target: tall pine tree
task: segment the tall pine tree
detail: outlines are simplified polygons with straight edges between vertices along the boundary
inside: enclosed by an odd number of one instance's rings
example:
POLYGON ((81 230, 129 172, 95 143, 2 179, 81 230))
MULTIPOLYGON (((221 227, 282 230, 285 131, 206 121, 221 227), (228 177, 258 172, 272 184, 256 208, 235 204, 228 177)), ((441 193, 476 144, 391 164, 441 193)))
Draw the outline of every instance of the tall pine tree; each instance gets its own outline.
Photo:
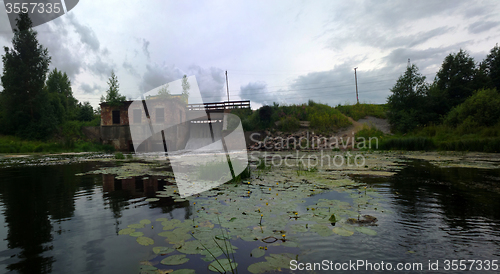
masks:
POLYGON ((47 96, 43 89, 50 61, 48 50, 38 43, 37 36, 37 32, 32 29, 32 23, 27 13, 21 13, 16 21, 16 28, 14 31, 14 37, 12 41, 13 48, 4 47, 5 55, 1 56, 4 65, 1 80, 3 88, 2 95, 2 106, 4 110, 3 119, 5 125, 4 132, 11 134, 15 133, 24 137, 43 138, 48 135, 55 125, 51 119, 50 110, 46 110, 47 96))

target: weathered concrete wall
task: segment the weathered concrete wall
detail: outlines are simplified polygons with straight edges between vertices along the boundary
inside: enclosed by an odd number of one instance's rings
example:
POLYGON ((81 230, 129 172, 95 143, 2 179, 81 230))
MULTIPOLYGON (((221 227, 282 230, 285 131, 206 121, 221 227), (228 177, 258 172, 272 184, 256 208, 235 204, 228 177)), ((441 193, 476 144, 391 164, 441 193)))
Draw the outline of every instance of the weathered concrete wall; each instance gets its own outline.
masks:
POLYGON ((82 127, 82 132, 85 136, 88 139, 94 142, 100 142, 101 140, 100 126, 96 126, 94 127, 82 127))
POLYGON ((114 125, 116 126, 110 125, 112 126, 101 126, 100 130, 102 143, 112 145, 118 150, 125 151, 130 150, 131 138, 130 130, 128 125, 114 125))
POLYGON ((123 105, 117 106, 111 106, 105 103, 100 104, 101 108, 101 126, 104 126, 113 125, 112 113, 115 109, 120 111, 120 124, 118 125, 128 125, 129 123, 128 113, 128 109, 132 101, 127 101, 122 104, 123 105))

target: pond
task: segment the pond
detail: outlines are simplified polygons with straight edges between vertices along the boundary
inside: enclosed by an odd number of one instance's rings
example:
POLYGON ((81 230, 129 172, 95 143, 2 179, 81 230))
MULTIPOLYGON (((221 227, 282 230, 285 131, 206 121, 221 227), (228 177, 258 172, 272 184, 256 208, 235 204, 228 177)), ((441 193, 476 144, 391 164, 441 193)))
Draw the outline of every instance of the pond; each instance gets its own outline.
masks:
POLYGON ((179 197, 170 172, 154 164, 138 160, 114 162, 105 155, 62 157, 30 157, 0 159, 0 234, 3 240, 0 244, 0 273, 173 273, 208 273, 210 269, 231 272, 231 266, 237 267, 238 273, 296 273, 289 268, 310 268, 320 272, 320 267, 340 268, 344 272, 369 273, 402 267, 401 272, 412 272, 420 267, 424 272, 449 273, 454 267, 465 268, 469 272, 492 272, 500 262, 500 171, 496 155, 469 156, 476 161, 464 163, 465 155, 454 156, 402 155, 395 153, 367 155, 367 166, 341 169, 288 167, 278 166, 252 170, 252 177, 239 183, 228 183, 217 188, 186 198, 179 197))

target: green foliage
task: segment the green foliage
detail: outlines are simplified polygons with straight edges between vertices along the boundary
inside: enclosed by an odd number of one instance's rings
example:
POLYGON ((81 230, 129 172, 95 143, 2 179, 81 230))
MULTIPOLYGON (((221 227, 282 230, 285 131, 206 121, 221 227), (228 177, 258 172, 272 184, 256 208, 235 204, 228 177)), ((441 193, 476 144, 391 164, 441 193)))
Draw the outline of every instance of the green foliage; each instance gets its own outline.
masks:
POLYGON ((374 137, 380 138, 384 136, 384 133, 372 125, 370 125, 364 124, 362 129, 358 131, 355 135, 355 137, 356 139, 362 137, 366 139, 367 140, 374 137))
POLYGON ((335 108, 345 115, 351 118, 356 121, 363 118, 367 116, 371 116, 384 119, 386 118, 387 107, 386 105, 370 104, 365 104, 345 105, 339 105, 335 108))
POLYGON ((280 123, 279 126, 280 130, 284 131, 285 132, 292 132, 298 130, 300 127, 300 121, 295 117, 290 116, 286 116, 286 117, 280 119, 280 123))
POLYGON ((117 159, 125 159, 125 157, 122 152, 117 152, 116 154, 115 152, 114 158, 117 159))
POLYGON ((77 106, 78 100, 73 97, 71 86, 71 82, 68 77, 66 73, 63 73, 56 68, 49 73, 45 87, 49 95, 51 105, 54 109, 55 117, 59 123, 63 121, 68 120, 75 119, 78 113, 76 112, 78 111, 77 106))
POLYGON ((68 140, 64 141, 39 141, 27 140, 12 136, 0 136, 0 153, 50 153, 73 152, 97 152, 101 151, 106 152, 110 152, 114 151, 114 147, 109 145, 105 145, 83 141, 72 141, 68 140))
POLYGON ((16 134, 23 135, 27 137, 46 138, 50 133, 53 128, 52 124, 53 114, 48 108, 48 96, 43 90, 50 60, 47 49, 42 47, 37 40, 37 32, 32 29, 32 23, 27 13, 21 13, 16 21, 16 26, 12 42, 13 48, 4 47, 5 53, 2 57, 3 65, 3 74, 1 77, 1 83, 3 87, 2 96, 3 119, 2 132, 9 134, 16 134), (40 132, 33 132, 33 130, 40 130, 40 132))
POLYGON ((400 76, 393 88, 391 89, 392 95, 389 96, 388 101, 388 107, 389 109, 388 118, 391 125, 395 131, 404 133, 409 131, 419 125, 424 124, 427 119, 425 117, 427 116, 425 111, 421 106, 424 104, 426 95, 429 87, 425 82, 425 77, 418 72, 418 67, 414 65, 408 67, 404 75, 400 76))
POLYGON ((386 150, 412 150, 410 151, 419 150, 432 150, 436 148, 435 144, 431 138, 419 137, 408 137, 404 138, 404 137, 400 138, 394 137, 396 138, 391 138, 383 140, 380 145, 380 148, 386 150))
POLYGON ((112 71, 108 83, 109 88, 106 92, 106 97, 102 96, 101 99, 101 103, 105 102, 109 104, 110 105, 115 106, 119 105, 124 101, 126 101, 126 97, 122 95, 119 94, 119 85, 118 80, 114 72, 115 71, 112 71))
POLYGON ((436 75, 436 84, 439 89, 445 92, 445 95, 447 100, 447 104, 442 106, 447 111, 453 107, 465 101, 470 96, 471 96, 474 90, 483 87, 477 85, 481 83, 475 82, 477 73, 474 59, 465 51, 461 49, 457 54, 449 54, 445 59, 440 69, 436 75))
POLYGON ((77 110, 77 115, 76 119, 80 121, 91 121, 95 119, 93 107, 91 106, 89 102, 85 102, 84 104, 78 103, 77 110))
POLYGON ((321 133, 325 133, 337 130, 337 129, 346 127, 352 124, 351 123, 346 116, 342 115, 340 111, 327 105, 321 104, 315 104, 311 107, 306 109, 307 114, 307 118, 310 122, 310 127, 317 130, 321 133))
POLYGON ((189 94, 190 85, 187 79, 187 77, 185 74, 182 79, 182 91, 183 89, 182 96, 182 100, 186 102, 186 103, 188 102, 189 94))
POLYGON ((484 89, 477 91, 463 103, 457 106, 450 111, 444 119, 444 124, 460 128, 465 133, 473 133, 477 128, 483 126, 487 127, 495 125, 500 119, 500 94, 494 89, 484 89))
POLYGON ((490 79, 493 88, 494 86, 499 92, 500 90, 500 48, 497 43, 494 48, 492 48, 490 52, 487 56, 483 63, 485 68, 484 70, 490 79))

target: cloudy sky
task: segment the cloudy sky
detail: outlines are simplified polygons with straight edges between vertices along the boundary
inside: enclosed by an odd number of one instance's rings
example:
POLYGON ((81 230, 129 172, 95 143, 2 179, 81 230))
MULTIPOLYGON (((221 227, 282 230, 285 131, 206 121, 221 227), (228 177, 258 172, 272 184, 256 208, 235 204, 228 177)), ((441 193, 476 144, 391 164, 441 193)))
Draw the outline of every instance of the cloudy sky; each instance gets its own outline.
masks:
MULTIPOLYGON (((69 75, 75 97, 81 101, 90 101, 95 107, 107 88, 106 82, 113 69, 118 77, 121 93, 133 99, 154 88, 187 75, 195 75, 205 101, 227 100, 225 74, 228 70, 230 100, 252 100, 252 108, 275 102, 282 104, 303 103, 310 99, 332 105, 356 102, 353 67, 357 67, 360 102, 384 103, 398 77, 403 73, 409 58, 431 82, 446 55, 465 49, 477 62, 482 61, 494 45, 500 41, 500 1, 321 1, 317 0, 303 1, 294 0, 278 1, 97 1, 83 0, 68 13, 50 22, 37 27, 39 40, 49 51, 52 58, 51 68, 56 67, 69 75)), ((2 0, 0 0, 0 46, 11 47, 12 34, 2 0)))

